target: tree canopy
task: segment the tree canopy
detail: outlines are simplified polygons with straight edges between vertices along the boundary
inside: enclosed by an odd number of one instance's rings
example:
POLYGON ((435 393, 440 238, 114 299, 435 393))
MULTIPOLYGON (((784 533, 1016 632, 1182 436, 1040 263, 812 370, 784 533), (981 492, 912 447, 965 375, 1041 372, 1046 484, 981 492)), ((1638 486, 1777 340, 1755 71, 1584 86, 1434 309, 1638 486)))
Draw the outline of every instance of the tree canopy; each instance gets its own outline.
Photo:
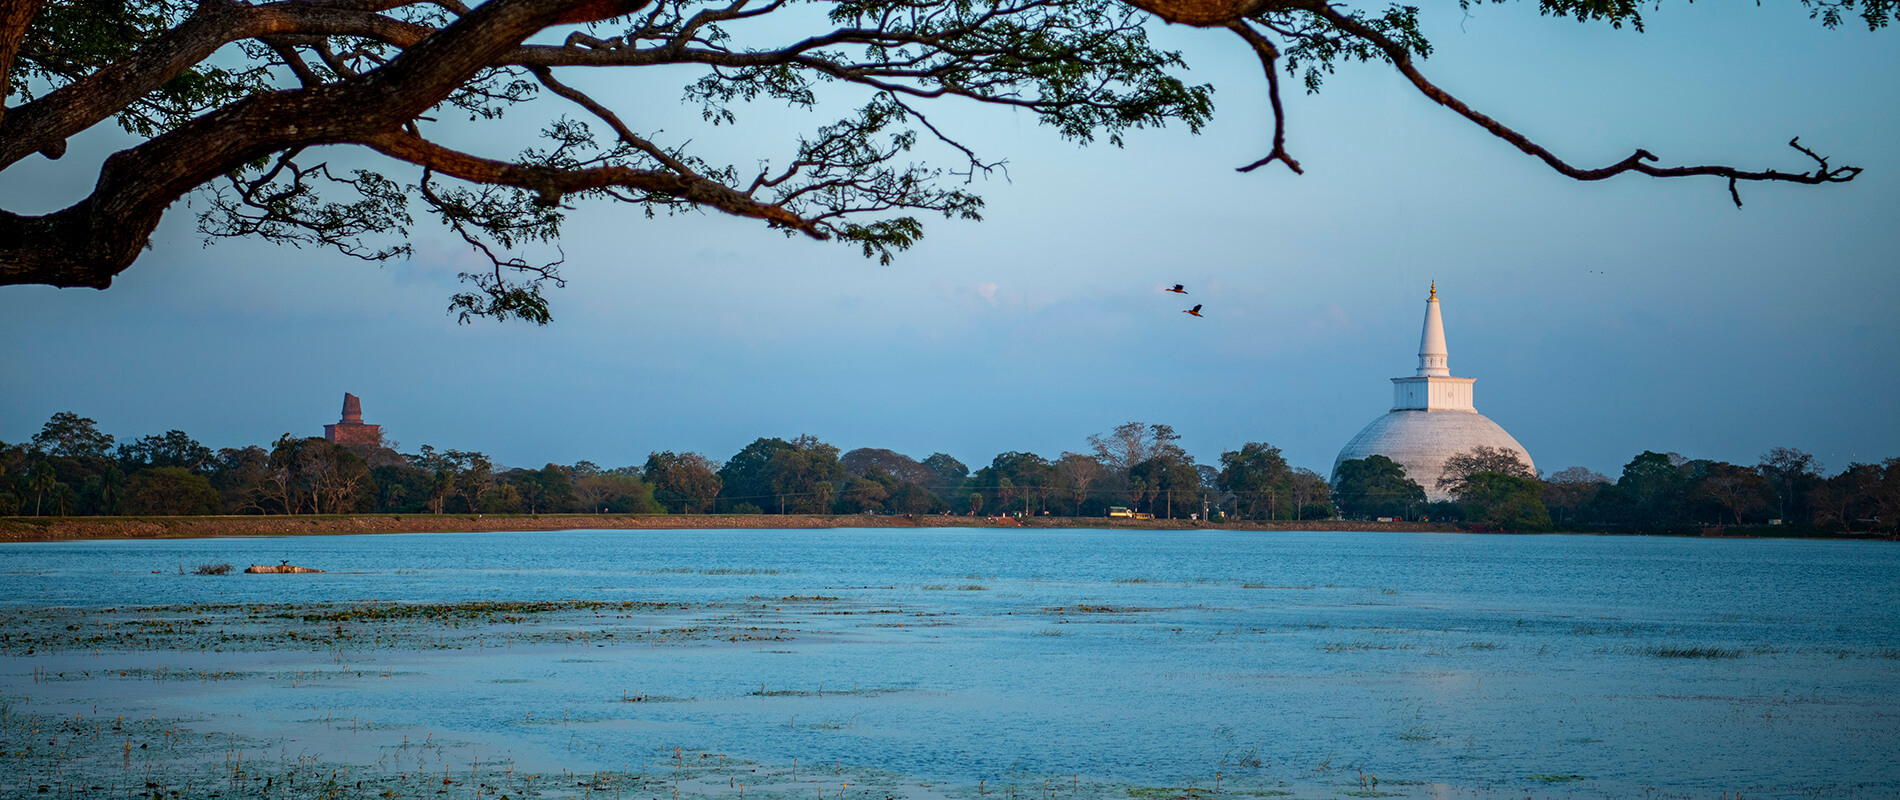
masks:
MULTIPOLYGON (((984 206, 971 183, 999 166, 924 116, 931 103, 954 98, 1022 110, 1070 141, 1121 143, 1129 130, 1175 124, 1197 132, 1213 114, 1212 87, 1183 81, 1188 55, 1156 46, 1147 33, 1154 20, 1229 31, 1258 56, 1274 114, 1263 157, 1239 168, 1247 172, 1276 162, 1302 173, 1286 135, 1282 77, 1315 91, 1335 68, 1355 61, 1393 68, 1423 95, 1573 180, 1598 180, 1626 173, 1723 179, 1739 205, 1739 181, 1834 183, 1859 175, 1793 140, 1809 171, 1704 165, 1669 166, 1642 148, 1605 167, 1578 167, 1432 82, 1419 66, 1432 52, 1411 5, 1369 9, 1313 0, 827 0, 810 5, 783 0, 490 0, 471 7, 460 0, 113 0, 79 3, 0 0, 0 172, 34 156, 61 159, 71 136, 111 120, 140 141, 95 165, 72 164, 93 192, 67 208, 36 216, 0 210, 0 283, 104 288, 138 260, 168 208, 190 196, 206 237, 251 237, 376 261, 404 258, 418 215, 448 228, 488 262, 449 303, 458 316, 549 320, 544 287, 561 285, 560 261, 530 260, 524 246, 555 241, 576 201, 619 202, 648 214, 707 208, 814 239, 838 241, 885 262, 924 235, 920 215, 977 220, 984 206), (708 125, 740 125, 739 106, 758 99, 816 108, 825 85, 855 90, 857 106, 827 125, 765 145, 753 167, 710 162, 692 147, 693 132, 644 132, 638 118, 574 87, 564 74, 640 69, 685 77, 684 93, 708 125), (540 119, 541 140, 473 153, 450 142, 493 141, 466 132, 514 112, 542 114, 557 103, 566 110, 540 119), (945 166, 918 162, 913 151, 924 140, 937 140, 955 159, 945 166), (339 147, 374 153, 369 169, 331 167, 339 147)), ((1538 0, 1543 14, 1641 31, 1642 5, 1634 0, 1538 0)), ((1802 0, 1819 24, 1838 27, 1851 17, 1876 30, 1900 18, 1897 0, 1802 0)))

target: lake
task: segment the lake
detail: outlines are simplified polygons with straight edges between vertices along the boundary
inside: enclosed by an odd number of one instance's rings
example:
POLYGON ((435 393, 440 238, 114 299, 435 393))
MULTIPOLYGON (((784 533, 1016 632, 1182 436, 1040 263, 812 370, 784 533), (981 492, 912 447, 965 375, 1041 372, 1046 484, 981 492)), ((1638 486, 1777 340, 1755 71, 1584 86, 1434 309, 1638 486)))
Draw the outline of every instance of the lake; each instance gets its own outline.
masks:
POLYGON ((0 795, 149 789, 225 796, 594 796, 738 795, 772 798, 1206 798, 1219 793, 1261 797, 1900 797, 1900 548, 1881 542, 1431 534, 940 529, 592 531, 45 543, 0 546, 0 605, 10 631, 0 659, 0 717, 16 767, 0 767, 0 795), (192 575, 196 564, 285 562, 327 570, 313 575, 192 575))

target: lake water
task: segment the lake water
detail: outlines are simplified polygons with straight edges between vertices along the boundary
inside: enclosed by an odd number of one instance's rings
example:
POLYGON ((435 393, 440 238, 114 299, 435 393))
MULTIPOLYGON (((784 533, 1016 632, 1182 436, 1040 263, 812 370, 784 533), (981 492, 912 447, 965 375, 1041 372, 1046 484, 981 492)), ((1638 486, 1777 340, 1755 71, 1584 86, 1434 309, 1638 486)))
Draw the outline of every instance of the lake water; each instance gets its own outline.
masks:
POLYGON ((675 606, 552 618, 535 638, 519 623, 444 633, 437 649, 416 644, 139 651, 107 646, 7 650, 0 662, 0 695, 16 713, 149 717, 293 757, 372 770, 428 770, 394 741, 452 743, 438 761, 498 760, 531 771, 662 770, 682 753, 716 753, 763 771, 822 764, 919 795, 1053 794, 1047 781, 1109 797, 1202 796, 1216 786, 1257 796, 1552 797, 1900 797, 1900 546, 1876 542, 1422 534, 940 529, 589 531, 15 544, 0 547, 0 603, 19 620, 51 611, 198 604, 323 604, 573 600, 665 602, 675 606), (286 562, 329 570, 323 575, 180 575, 201 562, 286 562), (151 680, 157 668, 231 672, 228 680, 151 680))

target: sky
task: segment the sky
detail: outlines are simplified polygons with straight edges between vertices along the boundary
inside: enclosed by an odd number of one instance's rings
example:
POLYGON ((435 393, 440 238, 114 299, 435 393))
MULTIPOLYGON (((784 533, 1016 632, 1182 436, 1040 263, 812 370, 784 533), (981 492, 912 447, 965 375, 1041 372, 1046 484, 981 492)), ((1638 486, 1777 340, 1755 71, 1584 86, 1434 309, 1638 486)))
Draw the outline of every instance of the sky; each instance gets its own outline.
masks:
MULTIPOLYGON (((1435 54, 1421 66, 1439 85, 1581 166, 1610 164, 1641 146, 1669 163, 1808 170, 1789 138, 1866 172, 1844 186, 1744 185, 1738 210, 1720 180, 1625 177, 1585 185, 1565 178, 1421 96, 1388 67, 1346 65, 1315 95, 1288 95, 1289 148, 1306 170, 1234 171, 1265 154, 1269 115, 1257 60, 1230 35, 1155 24, 1156 41, 1187 54, 1187 81, 1215 85, 1215 119, 1198 137, 1179 127, 1134 133, 1123 148, 1068 143, 1027 114, 951 101, 926 108, 934 123, 1009 168, 971 187, 987 200, 984 222, 928 220, 924 241, 886 267, 839 245, 788 238, 752 221, 699 212, 648 219, 636 208, 585 204, 570 218, 561 244, 567 288, 551 291, 553 324, 458 323, 444 312, 458 272, 477 263, 445 230, 418 225, 413 259, 377 267, 329 252, 226 240, 206 245, 188 201, 174 206, 146 254, 107 291, 0 286, 0 441, 28 440, 57 411, 83 414, 121 441, 178 428, 213 447, 267 444, 285 432, 319 436, 348 391, 406 452, 423 445, 485 451, 502 465, 639 464, 654 450, 695 451, 723 460, 757 437, 813 434, 843 449, 885 447, 920 458, 944 451, 975 468, 1012 449, 1054 458, 1125 421, 1170 424, 1202 464, 1251 441, 1275 444, 1296 465, 1328 472, 1339 448, 1391 405, 1390 377, 1412 375, 1428 283, 1438 282, 1454 375, 1476 378, 1476 407, 1513 434, 1546 473, 1577 464, 1612 475, 1644 449, 1753 465, 1772 446, 1801 447, 1832 470, 1900 455, 1900 325, 1893 310, 1900 297, 1900 147, 1900 31, 1824 30, 1789 5, 1677 4, 1646 12, 1647 33, 1537 16, 1534 3, 1422 12, 1435 54)), ((739 164, 785 157, 801 133, 849 114, 859 97, 836 92, 814 112, 749 106, 736 127, 709 129, 678 98, 692 74, 572 74, 562 73, 648 129, 739 164)), ((84 197, 104 156, 133 142, 108 124, 78 136, 61 162, 33 157, 0 175, 0 207, 40 214, 84 197)), ((518 152, 546 116, 524 112, 517 121, 453 129, 456 145, 498 156, 518 152)), ((334 151, 335 165, 375 164, 361 152, 334 151)))

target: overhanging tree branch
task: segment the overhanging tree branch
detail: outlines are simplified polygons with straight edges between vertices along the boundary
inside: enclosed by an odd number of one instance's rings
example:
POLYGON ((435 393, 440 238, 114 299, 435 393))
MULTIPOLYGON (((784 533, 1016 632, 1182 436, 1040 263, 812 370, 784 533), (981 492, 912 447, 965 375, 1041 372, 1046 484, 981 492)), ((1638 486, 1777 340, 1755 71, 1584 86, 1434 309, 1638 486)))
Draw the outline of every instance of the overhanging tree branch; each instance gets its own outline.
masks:
POLYGON ((1601 180, 1632 171, 1653 177, 1678 177, 1711 176, 1726 178, 1733 201, 1739 207, 1743 204, 1736 188, 1737 181, 1779 181, 1813 185, 1851 181, 1862 172, 1861 168, 1849 166, 1830 169, 1826 159, 1799 145, 1798 137, 1789 144, 1815 159, 1818 165, 1812 173, 1792 173, 1775 170, 1748 171, 1720 165, 1668 167, 1658 167, 1651 164, 1658 157, 1644 149, 1638 149, 1629 156, 1611 165, 1593 169, 1579 168, 1568 163, 1522 134, 1468 105, 1428 80, 1415 66, 1408 50, 1378 31, 1322 2, 1314 2, 1309 7, 1313 13, 1338 28, 1377 46, 1392 64, 1425 96, 1463 116, 1524 152, 1536 157, 1561 174, 1582 181, 1601 180))

